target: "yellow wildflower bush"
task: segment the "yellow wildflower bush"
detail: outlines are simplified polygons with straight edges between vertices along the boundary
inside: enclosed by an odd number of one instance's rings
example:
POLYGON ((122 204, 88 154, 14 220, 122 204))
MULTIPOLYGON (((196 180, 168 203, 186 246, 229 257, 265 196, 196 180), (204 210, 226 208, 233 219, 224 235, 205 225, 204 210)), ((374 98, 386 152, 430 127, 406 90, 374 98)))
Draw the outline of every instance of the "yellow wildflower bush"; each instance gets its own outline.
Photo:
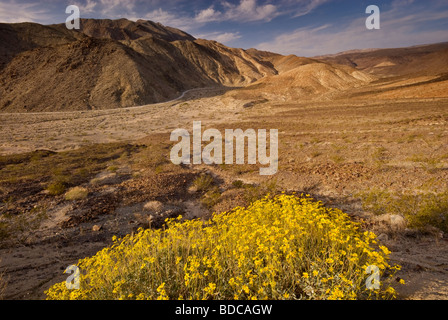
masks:
POLYGON ((167 220, 165 229, 140 229, 138 233, 114 240, 114 244, 91 257, 80 260, 77 266, 81 269, 80 290, 68 290, 64 282, 56 284, 46 291, 47 299, 245 299, 374 299, 393 298, 396 291, 387 283, 399 266, 391 266, 388 261, 388 248, 377 245, 373 232, 365 232, 344 213, 337 209, 330 209, 308 197, 282 194, 273 198, 267 197, 254 203, 246 208, 238 207, 227 213, 216 214, 207 223, 200 220, 182 221, 182 217, 167 220), (373 290, 366 288, 366 281, 369 275, 365 272, 369 266, 376 266, 381 276, 380 288, 373 290))

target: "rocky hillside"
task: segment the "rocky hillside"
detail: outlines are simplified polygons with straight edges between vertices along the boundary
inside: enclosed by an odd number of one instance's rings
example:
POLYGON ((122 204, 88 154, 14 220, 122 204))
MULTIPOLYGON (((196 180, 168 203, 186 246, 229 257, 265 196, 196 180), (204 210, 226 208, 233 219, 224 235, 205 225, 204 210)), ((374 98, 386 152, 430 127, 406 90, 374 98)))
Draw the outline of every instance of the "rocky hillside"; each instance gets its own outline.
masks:
POLYGON ((315 58, 323 61, 341 64, 353 67, 363 71, 383 77, 436 75, 448 72, 448 42, 434 44, 417 46, 402 48, 380 49, 354 50, 332 55, 321 56, 315 58))
POLYGON ((256 57, 267 65, 271 65, 277 71, 277 75, 269 75, 258 80, 252 84, 238 91, 229 93, 235 97, 243 99, 264 99, 281 101, 319 99, 333 97, 333 93, 364 86, 377 78, 368 74, 349 66, 326 62, 308 58, 298 57, 294 55, 284 56, 272 53, 259 51, 253 49, 249 49, 250 54, 256 57))
POLYGON ((274 53, 230 48, 215 41, 198 39, 180 30, 149 21, 141 20, 134 22, 126 19, 106 20, 82 19, 81 30, 67 30, 64 24, 45 26, 32 23, 0 24, 0 41, 3 45, 0 49, 0 112, 30 112, 105 109, 135 106, 170 100, 180 95, 183 91, 195 88, 215 86, 247 86, 261 81, 267 91, 275 90, 278 95, 277 87, 287 85, 299 95, 320 94, 330 90, 339 90, 369 81, 369 77, 351 67, 342 67, 319 61, 291 56, 285 57, 274 53))

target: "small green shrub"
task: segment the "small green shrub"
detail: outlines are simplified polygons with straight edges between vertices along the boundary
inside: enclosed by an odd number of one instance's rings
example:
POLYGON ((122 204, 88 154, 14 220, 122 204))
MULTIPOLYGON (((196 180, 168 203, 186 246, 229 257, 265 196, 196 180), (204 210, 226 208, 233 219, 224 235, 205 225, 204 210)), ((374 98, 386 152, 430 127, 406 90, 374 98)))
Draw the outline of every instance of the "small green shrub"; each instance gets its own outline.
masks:
POLYGON ((232 182, 232 186, 236 188, 240 188, 244 187, 244 183, 240 180, 236 180, 232 182))
POLYGON ((221 197, 221 193, 218 187, 215 186, 210 190, 204 194, 201 198, 201 203, 205 206, 210 209, 212 208, 220 201, 221 197))
POLYGON ((206 192, 210 190, 210 189, 214 184, 214 180, 212 176, 208 174, 202 174, 194 180, 193 183, 194 186, 198 192, 206 192))
POLYGON ((448 191, 441 193, 410 194, 406 193, 393 193, 382 190, 373 190, 359 195, 362 201, 364 210, 369 211, 377 215, 386 214, 396 214, 404 216, 407 220, 410 228, 423 229, 427 226, 432 226, 448 233, 448 191))
POLYGON ((274 178, 274 180, 262 183, 263 184, 257 185, 245 185, 245 192, 244 196, 246 201, 250 203, 254 202, 268 195, 272 196, 279 192, 278 191, 277 181, 274 178))
POLYGON ((47 187, 47 191, 48 191, 50 195, 57 196, 63 194, 66 190, 67 187, 65 182, 58 180, 50 183, 47 187))
POLYGON ((67 192, 65 194, 65 199, 70 201, 71 200, 81 200, 87 198, 88 194, 88 190, 86 188, 80 187, 79 186, 71 189, 67 192))

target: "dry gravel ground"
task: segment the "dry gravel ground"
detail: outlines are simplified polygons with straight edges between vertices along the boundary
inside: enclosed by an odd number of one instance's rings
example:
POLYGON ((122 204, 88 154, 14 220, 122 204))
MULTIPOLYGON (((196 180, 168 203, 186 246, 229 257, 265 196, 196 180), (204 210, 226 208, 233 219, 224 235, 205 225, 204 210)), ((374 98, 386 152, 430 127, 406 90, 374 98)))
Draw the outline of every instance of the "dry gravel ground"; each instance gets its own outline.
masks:
MULTIPOLYGON (((182 213, 188 217, 207 217, 211 211, 223 211, 244 203, 255 193, 263 191, 261 186, 272 185, 267 190, 306 192, 330 206, 341 208, 366 227, 376 232, 392 252, 392 260, 404 266, 397 276, 407 283, 397 287, 402 299, 448 299, 448 237, 434 229, 415 232, 403 226, 397 226, 388 218, 379 218, 361 206, 358 193, 371 190, 387 190, 393 192, 442 192, 448 190, 448 99, 356 100, 338 100, 319 102, 285 102, 238 100, 218 89, 206 89, 188 93, 180 100, 154 105, 117 110, 34 114, 0 114, 0 153, 7 154, 43 149, 58 151, 75 149, 88 144, 120 141, 149 145, 169 144, 169 133, 176 128, 185 128, 191 132, 193 120, 201 120, 204 127, 220 129, 279 129, 279 172, 273 177, 260 177, 257 165, 226 165, 175 167, 169 164, 148 168, 136 166, 134 158, 124 159, 114 172, 102 172, 83 185, 90 192, 86 200, 67 201, 62 197, 29 197, 29 204, 45 204, 48 209, 46 218, 39 227, 23 234, 20 241, 9 244, 0 249, 0 269, 9 278, 5 299, 40 299, 51 284, 66 278, 63 272, 67 266, 109 244, 113 234, 128 234, 140 226, 147 226, 161 219, 182 213), (218 187, 218 199, 207 210, 194 187, 194 179, 202 172, 210 173, 218 187), (259 187, 254 189, 235 188, 233 183, 237 181, 259 187)), ((165 147, 163 157, 167 159, 170 149, 165 147)))
POLYGON ((98 143, 124 141, 132 141, 146 136, 152 133, 172 131, 176 128, 191 128, 193 119, 231 119, 240 106, 235 102, 224 100, 217 96, 230 89, 222 88, 211 88, 200 90, 194 90, 183 94, 181 99, 177 99, 169 102, 152 105, 138 107, 96 111, 57 112, 33 113, 0 113, 0 124, 1 128, 0 143, 0 154, 11 154, 32 151, 36 149, 47 149, 56 151, 76 149, 81 145, 92 143, 98 143))

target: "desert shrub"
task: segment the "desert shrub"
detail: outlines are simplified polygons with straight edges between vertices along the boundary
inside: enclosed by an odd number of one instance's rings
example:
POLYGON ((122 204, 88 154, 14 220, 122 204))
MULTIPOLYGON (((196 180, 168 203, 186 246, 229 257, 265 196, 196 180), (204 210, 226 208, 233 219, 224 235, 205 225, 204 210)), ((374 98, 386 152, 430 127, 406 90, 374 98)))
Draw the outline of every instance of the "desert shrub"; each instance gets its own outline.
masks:
POLYGON ((221 199, 221 193, 219 187, 215 185, 215 181, 211 175, 206 173, 202 174, 193 181, 193 186, 197 192, 202 193, 200 201, 206 208, 212 209, 221 199))
POLYGON ((79 186, 77 187, 71 188, 70 190, 65 193, 65 199, 68 200, 80 200, 85 199, 88 195, 88 191, 86 188, 80 187, 79 186))
POLYGON ((414 198, 417 203, 416 209, 405 214, 411 226, 421 229, 424 229, 427 225, 433 226, 445 232, 448 232, 448 192, 437 194, 430 193, 428 194, 415 196, 414 198))
POLYGON ((214 207, 221 199, 221 193, 218 187, 214 186, 216 187, 213 187, 202 196, 200 202, 205 206, 210 209, 214 207))
POLYGON ((241 188, 245 185, 243 181, 239 180, 236 180, 232 182, 232 186, 236 188, 241 188))
POLYGON ((255 202, 256 201, 268 195, 275 195, 278 191, 277 181, 274 179, 275 180, 266 181, 258 185, 244 185, 245 190, 244 195, 245 200, 249 203, 255 202))
POLYGON ((56 180, 48 184, 47 189, 46 189, 49 193, 51 195, 55 196, 63 194, 66 190, 67 186, 67 183, 61 179, 56 179, 56 180))
POLYGON ((398 193, 394 193, 378 190, 371 190, 371 191, 360 194, 364 209, 378 215, 385 214, 396 214, 401 215, 407 219, 409 227, 419 229, 425 229, 426 226, 432 226, 448 233, 448 191, 441 193, 425 193, 420 194, 398 193))
POLYGON ((167 220, 167 229, 140 229, 137 234, 128 235, 121 239, 114 238, 113 246, 103 249, 94 256, 80 260, 77 264, 81 271, 79 290, 67 290, 65 282, 57 283, 46 291, 47 299, 262 299, 365 299, 392 298, 396 293, 388 283, 398 266, 391 266, 388 262, 388 248, 376 245, 375 234, 363 231, 345 214, 337 209, 326 209, 321 203, 305 197, 281 195, 273 198, 264 198, 246 208, 238 207, 227 213, 215 214, 211 220, 204 222, 198 219, 182 222, 182 217, 167 220), (381 278, 380 290, 366 289, 366 269, 372 265, 379 267, 381 278))
POLYGON ((196 178, 193 182, 193 186, 195 187, 198 192, 205 192, 209 191, 214 184, 214 180, 212 176, 208 174, 201 174, 200 176, 196 178))

